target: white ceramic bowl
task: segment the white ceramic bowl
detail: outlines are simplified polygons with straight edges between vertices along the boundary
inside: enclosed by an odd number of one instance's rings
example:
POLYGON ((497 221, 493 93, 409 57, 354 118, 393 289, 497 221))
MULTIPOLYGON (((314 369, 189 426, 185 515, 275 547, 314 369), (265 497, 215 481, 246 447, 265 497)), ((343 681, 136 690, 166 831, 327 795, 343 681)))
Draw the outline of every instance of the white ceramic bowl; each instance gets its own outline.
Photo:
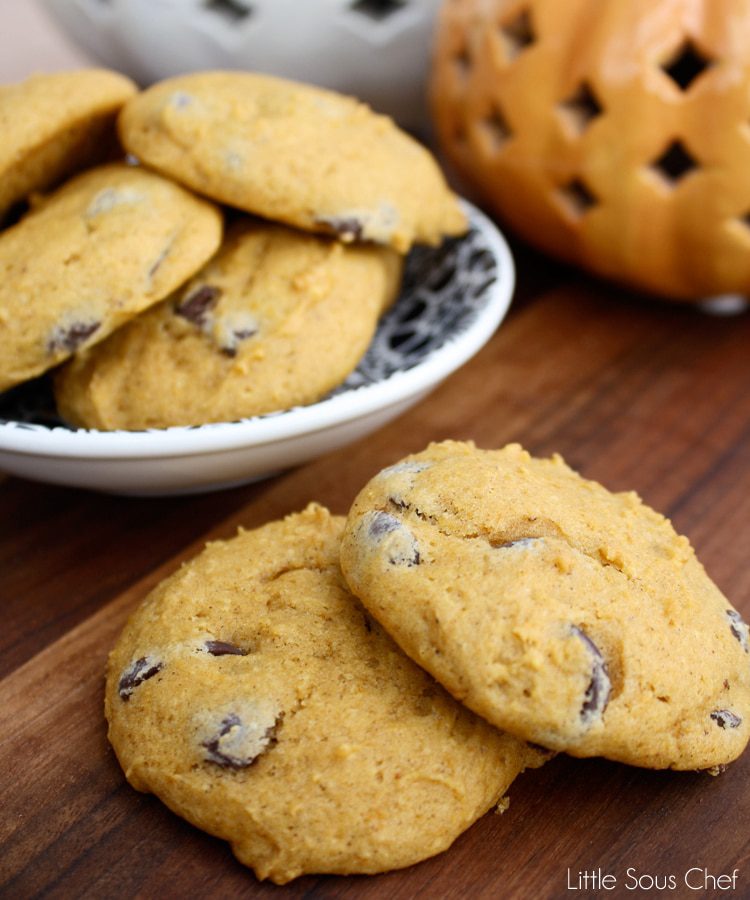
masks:
POLYGON ((53 422, 47 379, 40 379, 7 393, 0 403, 0 470, 31 479, 110 492, 145 495, 202 492, 262 478, 330 451, 366 435, 411 407, 477 352, 488 341, 507 312, 514 284, 514 266, 507 244, 493 223, 475 208, 465 203, 471 226, 467 236, 447 241, 440 248, 416 248, 408 258, 401 296, 381 320, 373 342, 356 371, 328 397, 315 404, 235 422, 134 432, 69 429, 53 422))
POLYGON ((434 18, 441 0, 43 0, 47 8, 68 33, 94 57, 109 66, 127 73, 143 84, 188 71, 223 68, 259 71, 317 84, 359 97, 381 112, 388 113, 405 126, 424 131, 427 121, 425 90, 434 18))

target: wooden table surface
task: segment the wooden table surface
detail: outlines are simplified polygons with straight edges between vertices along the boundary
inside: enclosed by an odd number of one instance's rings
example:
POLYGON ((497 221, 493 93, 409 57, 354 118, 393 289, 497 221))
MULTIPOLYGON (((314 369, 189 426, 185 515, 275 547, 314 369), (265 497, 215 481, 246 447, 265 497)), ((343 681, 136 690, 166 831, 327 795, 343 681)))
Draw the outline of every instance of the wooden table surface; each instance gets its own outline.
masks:
POLYGON ((525 774, 510 788, 510 808, 501 816, 489 813, 442 855, 404 871, 369 878, 305 877, 284 888, 260 883, 233 858, 227 846, 185 824, 154 799, 128 787, 106 741, 102 710, 103 666, 124 619, 153 585, 200 549, 207 538, 232 535, 239 523, 250 528, 318 500, 343 514, 360 486, 378 469, 438 438, 472 439, 485 448, 518 440, 538 455, 560 451, 575 468, 616 490, 633 488, 691 538, 709 572, 739 609, 750 615, 750 315, 715 319, 697 311, 644 301, 523 253, 519 280, 522 298, 488 346, 422 404, 378 433, 352 446, 262 484, 190 499, 125 499, 7 479, 0 480, 0 593, 4 620, 0 633, 0 897, 252 897, 493 898, 750 896, 750 752, 717 778, 699 774, 649 772, 599 760, 581 761, 561 756, 539 770, 525 774), (692 868, 691 885, 738 870, 734 891, 689 890, 683 876, 692 868), (616 890, 577 889, 579 871, 615 874, 616 890), (634 877, 672 877, 678 887, 665 893, 631 891, 634 877))

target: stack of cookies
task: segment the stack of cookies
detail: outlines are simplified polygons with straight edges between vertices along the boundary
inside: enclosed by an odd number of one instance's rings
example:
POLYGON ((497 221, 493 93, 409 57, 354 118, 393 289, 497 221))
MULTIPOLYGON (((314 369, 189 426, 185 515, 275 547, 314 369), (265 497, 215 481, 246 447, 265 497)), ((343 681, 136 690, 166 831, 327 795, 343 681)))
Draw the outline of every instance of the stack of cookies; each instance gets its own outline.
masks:
POLYGON ((192 823, 231 842, 235 854, 260 877, 283 883, 306 872, 373 873, 408 865, 442 851, 471 823, 502 799, 514 777, 559 752, 660 769, 721 771, 744 750, 750 736, 750 644, 748 627, 707 575, 686 538, 632 493, 614 494, 575 473, 558 457, 537 460, 516 445, 485 452, 463 442, 436 443, 378 473, 362 490, 344 520, 313 504, 305 511, 208 547, 153 591, 129 621, 109 659, 105 705, 110 740, 132 786, 155 794, 192 823))
POLYGON ((92 70, 36 77, 0 91, 0 119, 5 143, 0 151, 0 217, 11 223, 21 203, 29 210, 0 234, 0 337, 4 350, 0 367, 0 392, 54 368, 55 396, 61 416, 73 425, 103 429, 139 429, 231 420, 316 401, 345 379, 365 353, 380 315, 398 295, 403 256, 415 242, 433 243, 466 230, 465 218, 431 154, 394 125, 355 100, 324 90, 248 73, 199 73, 162 82, 140 94, 129 80, 108 71, 92 70), (42 196, 76 171, 81 173, 42 196))

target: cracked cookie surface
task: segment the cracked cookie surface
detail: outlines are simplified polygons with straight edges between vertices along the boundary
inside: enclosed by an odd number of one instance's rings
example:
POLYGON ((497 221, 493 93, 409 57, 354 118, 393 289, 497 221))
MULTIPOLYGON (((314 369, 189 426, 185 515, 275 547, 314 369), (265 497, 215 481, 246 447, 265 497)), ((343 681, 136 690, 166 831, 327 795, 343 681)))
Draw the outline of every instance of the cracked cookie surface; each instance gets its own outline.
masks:
POLYGON ((42 373, 71 356, 75 351, 94 344, 147 307, 164 298, 200 268, 221 242, 222 218, 216 207, 157 175, 137 167, 115 164, 96 168, 76 177, 38 203, 19 223, 0 234, 0 343, 4 349, 0 362, 0 391, 42 373))
POLYGON ((465 232, 466 220, 432 155, 385 116, 378 115, 354 99, 326 90, 260 74, 218 71, 198 73, 169 79, 147 89, 126 105, 119 118, 119 131, 124 146, 142 161, 206 195, 240 209, 307 230, 336 235, 343 240, 370 240, 405 252, 414 242, 436 244, 444 236, 465 232))
POLYGON ((261 877, 283 883, 305 872, 372 873, 409 865, 443 850, 500 797, 523 767, 541 764, 544 755, 493 728, 452 699, 431 677, 408 659, 348 591, 337 563, 343 520, 312 504, 304 512, 211 545, 155 589, 130 619, 109 659, 105 705, 110 740, 131 785, 154 793, 189 822, 231 842, 235 854, 261 877))
POLYGON ((228 421, 314 402, 343 381, 354 369, 370 343, 380 316, 397 294, 402 265, 401 256, 386 247, 344 245, 336 241, 255 220, 235 221, 217 255, 184 287, 171 298, 133 320, 106 341, 78 355, 58 373, 54 386, 60 415, 73 424, 104 429, 134 429, 228 421))
POLYGON ((0 86, 0 129, 3 139, 0 143, 0 220, 14 203, 25 199, 31 192, 48 189, 73 172, 103 160, 116 146, 115 119, 120 107, 138 90, 132 81, 118 73, 102 69, 86 69, 77 71, 34 75, 22 83, 0 86))
POLYGON ((676 534, 669 521, 642 503, 634 493, 614 494, 573 472, 559 456, 536 460, 516 444, 497 451, 480 451, 471 444, 445 441, 380 472, 360 493, 350 512, 342 545, 342 567, 351 589, 411 657, 433 674, 451 693, 489 721, 523 739, 579 756, 604 756, 632 764, 656 768, 708 769, 726 764, 742 753, 750 732, 750 661, 747 626, 707 575, 686 538, 676 534))

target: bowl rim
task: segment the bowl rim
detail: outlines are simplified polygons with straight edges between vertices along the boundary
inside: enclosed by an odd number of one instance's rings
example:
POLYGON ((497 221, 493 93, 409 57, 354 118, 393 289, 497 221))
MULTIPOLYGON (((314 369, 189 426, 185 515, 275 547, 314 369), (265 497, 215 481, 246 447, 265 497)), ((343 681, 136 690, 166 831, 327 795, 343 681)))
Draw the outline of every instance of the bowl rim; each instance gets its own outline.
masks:
POLYGON ((354 421, 401 402, 434 386, 470 359, 490 338, 507 313, 515 284, 515 267, 508 244, 494 222, 467 200, 461 199, 461 204, 471 221, 479 230, 497 261, 497 278, 488 290, 488 300, 468 326, 412 368, 394 373, 383 380, 349 389, 312 404, 234 421, 136 431, 105 431, 93 429, 70 429, 12 421, 0 422, 0 451, 42 457, 127 460, 206 454, 265 445, 321 432, 347 421, 354 421))

